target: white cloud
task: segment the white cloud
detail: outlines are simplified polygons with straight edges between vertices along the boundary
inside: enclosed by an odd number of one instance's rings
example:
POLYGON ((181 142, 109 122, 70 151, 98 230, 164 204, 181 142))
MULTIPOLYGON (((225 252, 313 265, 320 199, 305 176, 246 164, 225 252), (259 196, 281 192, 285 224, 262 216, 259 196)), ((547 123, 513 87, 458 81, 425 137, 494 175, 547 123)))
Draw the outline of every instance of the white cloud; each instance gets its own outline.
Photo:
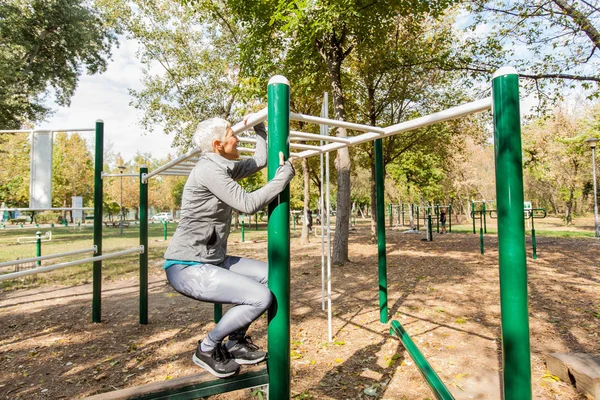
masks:
POLYGON ((42 129, 71 129, 94 128, 96 120, 100 119, 104 121, 105 140, 105 150, 109 143, 115 153, 120 153, 126 161, 132 159, 136 152, 151 153, 154 158, 164 158, 170 153, 174 154, 175 150, 171 148, 172 138, 163 133, 162 127, 158 127, 151 133, 146 134, 139 124, 140 111, 129 104, 133 99, 128 93, 128 89, 141 89, 141 74, 142 66, 136 58, 137 43, 122 37, 120 47, 113 50, 113 58, 104 74, 91 76, 85 75, 81 77, 78 87, 72 99, 70 107, 52 107, 57 112, 37 128, 42 129))

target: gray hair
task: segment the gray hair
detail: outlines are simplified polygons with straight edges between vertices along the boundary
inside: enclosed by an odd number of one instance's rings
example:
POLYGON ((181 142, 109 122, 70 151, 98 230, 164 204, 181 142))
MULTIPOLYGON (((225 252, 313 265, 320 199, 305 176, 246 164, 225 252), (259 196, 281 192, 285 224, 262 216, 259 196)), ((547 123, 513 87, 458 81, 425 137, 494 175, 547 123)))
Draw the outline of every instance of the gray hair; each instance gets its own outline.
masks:
POLYGON ((213 141, 215 140, 224 141, 227 129, 231 126, 229 122, 221 118, 215 117, 201 122, 198 125, 192 140, 195 146, 201 150, 204 153, 214 152, 213 147, 213 141))

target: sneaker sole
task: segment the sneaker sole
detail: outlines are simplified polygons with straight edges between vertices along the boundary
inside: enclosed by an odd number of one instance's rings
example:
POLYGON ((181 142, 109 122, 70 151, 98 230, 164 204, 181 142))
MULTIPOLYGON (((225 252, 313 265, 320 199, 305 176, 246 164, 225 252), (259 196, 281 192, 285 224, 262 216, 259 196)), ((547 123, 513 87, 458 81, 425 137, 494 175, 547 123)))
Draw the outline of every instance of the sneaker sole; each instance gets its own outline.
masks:
POLYGON ((257 364, 261 362, 266 359, 266 355, 256 360, 239 359, 235 358, 234 361, 239 364, 242 365, 250 365, 257 364))
POLYGON ((214 370, 208 365, 201 360, 200 360, 194 353, 192 358, 194 363, 209 372, 213 375, 220 378, 225 378, 234 375, 239 372, 239 368, 235 371, 227 373, 221 373, 214 370))

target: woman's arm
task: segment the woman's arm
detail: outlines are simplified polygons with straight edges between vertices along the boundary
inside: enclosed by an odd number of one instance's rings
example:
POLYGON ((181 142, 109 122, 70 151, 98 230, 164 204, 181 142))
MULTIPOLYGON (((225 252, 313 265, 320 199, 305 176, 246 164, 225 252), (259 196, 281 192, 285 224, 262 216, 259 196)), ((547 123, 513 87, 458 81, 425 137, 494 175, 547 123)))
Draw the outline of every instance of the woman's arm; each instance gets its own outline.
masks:
POLYGON ((216 168, 207 174, 207 170, 202 172, 203 177, 197 176, 209 190, 222 201, 237 210, 245 214, 253 214, 262 209, 284 189, 294 176, 295 173, 291 163, 287 162, 278 169, 274 178, 261 188, 250 193, 247 192, 221 168, 216 168))
POLYGON ((231 174, 232 179, 239 180, 251 175, 265 167, 267 164, 267 142, 266 144, 267 135, 264 124, 262 122, 253 127, 256 133, 256 149, 252 158, 246 159, 236 162, 231 174))

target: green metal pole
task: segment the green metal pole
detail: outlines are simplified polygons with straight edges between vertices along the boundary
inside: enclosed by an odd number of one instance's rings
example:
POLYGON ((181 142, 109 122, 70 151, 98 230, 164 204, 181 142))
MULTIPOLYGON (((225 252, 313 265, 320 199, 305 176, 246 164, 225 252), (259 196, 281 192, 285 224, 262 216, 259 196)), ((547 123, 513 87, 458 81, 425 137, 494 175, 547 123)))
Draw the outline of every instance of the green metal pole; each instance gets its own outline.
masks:
POLYGON ((420 216, 419 211, 420 213, 419 208, 419 206, 418 205, 416 206, 417 214, 416 212, 417 218, 417 230, 418 232, 420 228, 419 226, 419 222, 420 216))
POLYGON ((473 234, 477 233, 476 232, 476 228, 475 217, 476 214, 475 209, 475 204, 473 200, 472 199, 471 206, 471 211, 473 226, 473 234))
MULTIPOLYGON (((139 323, 144 325, 148 323, 148 237, 148 181, 143 179, 148 172, 148 168, 145 164, 140 167, 140 245, 144 247, 144 251, 139 255, 140 273, 139 323)), ((166 222, 165 220, 164 230, 166 239, 166 222)))
POLYGON ((245 242, 245 225, 243 219, 241 222, 241 241, 244 242, 245 242))
POLYGON ((165 242, 167 239, 167 222, 165 219, 163 222, 163 238, 165 242))
MULTIPOLYGON (((102 235, 103 203, 103 186, 102 177, 103 165, 104 125, 103 121, 97 120, 95 126, 95 163, 94 186, 94 214, 93 243, 97 250, 95 256, 102 256, 102 235)), ((92 322, 98 323, 101 322, 101 298, 102 260, 93 261, 93 288, 92 311, 92 322)))
MULTIPOLYGON (((38 231, 36 233, 36 257, 41 257, 41 233, 42 232, 38 231)), ((37 260, 39 261, 36 261, 36 265, 39 266, 41 265, 41 261, 37 260)))
POLYGON ((483 229, 480 223, 480 254, 484 255, 484 240, 483 229))
POLYGON ((392 204, 389 204, 388 206, 389 218, 389 222, 391 228, 393 225, 393 211, 392 204))
POLYGON ((436 398, 442 400, 453 400, 454 398, 423 355, 399 322, 394 319, 391 324, 390 334, 397 336, 402 342, 407 351, 413 359, 420 371, 434 393, 436 398))
POLYGON ((294 213, 293 218, 293 230, 295 233, 296 229, 296 216, 294 213))
POLYGON ((214 304, 214 311, 213 315, 215 324, 219 322, 222 317, 222 304, 214 304))
MULTIPOLYGON (((269 310, 268 341, 269 399, 290 399, 290 393, 290 223, 289 219, 290 211, 289 203, 290 195, 289 185, 280 195, 269 204, 268 233, 268 275, 269 287, 275 298, 274 303, 269 310)), ((269 128, 268 149, 268 178, 272 180, 279 165, 279 153, 283 152, 285 160, 289 157, 289 116, 290 92, 289 83, 284 76, 276 76, 270 79, 268 86, 268 124, 269 128)))
POLYGON ((449 233, 453 232, 452 231, 452 206, 451 203, 448 207, 448 213, 449 233))
POLYGON ((510 67, 505 67, 496 72, 492 81, 493 113, 495 149, 496 179, 496 196, 497 202, 501 308, 504 384, 505 399, 516 400, 528 400, 532 398, 530 357, 530 346, 528 312, 527 276, 523 203, 524 199, 523 192, 522 157, 519 93, 519 79, 515 69, 510 67))
POLYGON ((436 223, 436 227, 438 235, 439 233, 439 205, 435 205, 434 208, 435 206, 436 223))
POLYGON ((486 217, 486 204, 484 203, 482 203, 482 211, 483 225, 484 233, 487 234, 486 217))
MULTIPOLYGON (((380 322, 384 323, 388 322, 387 280, 386 244, 385 226, 384 209, 385 211, 384 194, 384 173, 383 160, 382 139, 377 139, 374 144, 375 146, 375 174, 376 196, 377 224, 378 250, 378 268, 379 290, 380 322)), ((390 212, 393 210, 390 207, 390 212)))
POLYGON ((255 230, 258 231, 258 214, 259 213, 255 214, 255 230))
POLYGON ((537 259, 536 240, 534 224, 534 215, 532 210, 531 217, 531 229, 532 241, 533 255, 533 259, 536 260, 537 259))

